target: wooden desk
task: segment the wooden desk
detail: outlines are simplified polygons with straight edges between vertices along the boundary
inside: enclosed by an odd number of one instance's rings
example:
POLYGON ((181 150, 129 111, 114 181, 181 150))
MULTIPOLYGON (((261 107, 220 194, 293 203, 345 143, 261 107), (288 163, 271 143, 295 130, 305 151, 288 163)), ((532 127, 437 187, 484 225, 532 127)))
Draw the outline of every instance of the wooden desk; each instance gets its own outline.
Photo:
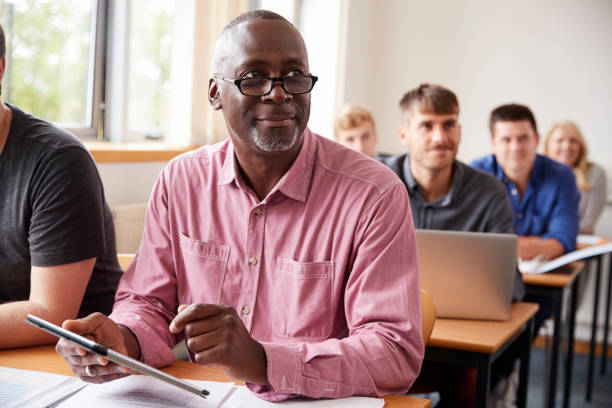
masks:
MULTIPOLYGON (((26 348, 5 350, 0 350, 0 366, 32 370, 42 371, 59 374, 74 376, 65 360, 56 353, 53 346, 39 346, 26 348)), ((181 378, 225 382, 234 381, 227 377, 220 368, 206 368, 194 363, 180 361, 176 361, 170 366, 162 369, 163 371, 181 378)), ((430 408, 431 402, 426 399, 397 395, 384 396, 385 407, 390 408, 430 408)))
POLYGON ((518 404, 519 407, 526 407, 527 385, 533 320, 538 308, 537 304, 522 302, 516 302, 511 305, 510 318, 506 321, 489 321, 437 318, 426 350, 425 360, 435 362, 457 364, 477 368, 476 407, 486 407, 490 385, 491 365, 509 346, 516 342, 521 346, 521 359, 518 404))
POLYGON ((555 407, 559 350, 562 326, 561 322, 563 293, 565 289, 571 290, 571 296, 568 327, 568 349, 566 361, 565 380, 563 406, 568 408, 570 399, 571 380, 573 360, 575 317, 577 305, 577 294, 580 274, 584 269, 585 263, 581 261, 569 264, 550 272, 539 274, 522 274, 527 293, 548 298, 552 301, 552 316, 554 320, 553 331, 553 342, 551 356, 551 368, 547 380, 547 386, 545 390, 545 406, 552 408, 555 407))

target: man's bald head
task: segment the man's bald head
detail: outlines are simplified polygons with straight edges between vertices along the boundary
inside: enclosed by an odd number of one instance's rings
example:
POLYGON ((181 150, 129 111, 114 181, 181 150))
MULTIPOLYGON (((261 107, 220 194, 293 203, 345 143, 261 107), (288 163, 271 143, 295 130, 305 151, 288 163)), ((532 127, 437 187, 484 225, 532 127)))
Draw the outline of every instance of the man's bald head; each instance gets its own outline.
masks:
POLYGON ((220 72, 222 69, 222 63, 226 58, 232 54, 231 48, 233 43, 232 38, 232 33, 235 28, 244 23, 247 23, 258 20, 278 20, 287 24, 299 37, 305 50, 306 48, 302 37, 298 29, 289 21, 279 14, 268 10, 251 10, 241 14, 228 23, 221 32, 216 42, 215 52, 213 62, 213 72, 220 72))

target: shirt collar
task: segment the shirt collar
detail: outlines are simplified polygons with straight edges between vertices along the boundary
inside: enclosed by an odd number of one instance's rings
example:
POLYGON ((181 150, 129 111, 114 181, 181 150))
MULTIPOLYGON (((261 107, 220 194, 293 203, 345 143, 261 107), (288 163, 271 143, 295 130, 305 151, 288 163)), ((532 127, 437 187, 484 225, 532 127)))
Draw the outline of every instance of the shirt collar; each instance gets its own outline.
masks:
MULTIPOLYGON (((285 195, 296 200, 305 202, 309 188, 313 171, 317 145, 314 135, 307 127, 303 134, 303 141, 302 146, 295 160, 287 172, 283 176, 269 194, 270 197, 277 190, 281 192, 285 195)), ((241 178, 239 174, 238 165, 233 145, 229 138, 226 153, 218 184, 219 185, 231 184, 234 180, 239 186, 241 182, 241 178)))
POLYGON ((303 142, 300 151, 293 164, 277 184, 276 188, 285 195, 289 197, 302 202, 306 201, 308 191, 309 191, 317 148, 316 137, 307 127, 303 134, 303 142))
POLYGON ((418 185, 411 172, 410 165, 410 158, 408 153, 407 152, 403 165, 403 169, 406 183, 410 190, 415 191, 417 191, 419 186, 418 185))
POLYGON ((234 151, 233 145, 230 139, 228 137, 227 142, 226 153, 223 165, 218 183, 218 185, 223 185, 231 183, 238 178, 238 166, 234 151))
MULTIPOLYGON (((459 191, 462 183, 463 173, 463 168, 457 164, 457 160, 453 160, 453 166, 451 187, 448 193, 439 199, 429 203, 429 205, 446 206, 451 204, 455 191, 459 191)), ((420 196, 420 187, 411 173, 408 154, 406 154, 406 159, 404 162, 404 173, 407 184, 410 190, 419 194, 420 196)))

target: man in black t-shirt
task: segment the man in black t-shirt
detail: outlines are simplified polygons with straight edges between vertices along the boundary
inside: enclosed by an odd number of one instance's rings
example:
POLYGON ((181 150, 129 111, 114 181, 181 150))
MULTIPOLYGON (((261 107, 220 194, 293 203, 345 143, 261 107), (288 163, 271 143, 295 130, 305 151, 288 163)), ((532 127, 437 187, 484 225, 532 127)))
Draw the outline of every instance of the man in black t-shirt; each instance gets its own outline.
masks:
MULTIPOLYGON (((82 144, 72 135, 13 106, 0 101, 0 332, 0 349, 55 342, 55 338, 23 322, 29 312, 58 324, 68 319, 98 311, 107 314, 111 311, 116 287, 122 272, 117 262, 113 224, 109 209, 105 202, 102 184, 93 160, 82 144)), ((0 25, 0 81, 6 69, 4 31, 0 25)))

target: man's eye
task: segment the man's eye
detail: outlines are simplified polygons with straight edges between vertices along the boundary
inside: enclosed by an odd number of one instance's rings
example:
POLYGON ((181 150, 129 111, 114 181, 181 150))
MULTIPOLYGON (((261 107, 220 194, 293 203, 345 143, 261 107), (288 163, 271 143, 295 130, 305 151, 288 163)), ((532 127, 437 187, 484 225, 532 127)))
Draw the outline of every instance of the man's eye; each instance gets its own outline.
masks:
POLYGON ((246 73, 241 77, 244 78, 257 78, 261 76, 257 73, 258 72, 253 71, 251 71, 246 73))
POLYGON ((289 72, 286 76, 298 76, 303 75, 302 71, 298 70, 293 70, 289 72))

